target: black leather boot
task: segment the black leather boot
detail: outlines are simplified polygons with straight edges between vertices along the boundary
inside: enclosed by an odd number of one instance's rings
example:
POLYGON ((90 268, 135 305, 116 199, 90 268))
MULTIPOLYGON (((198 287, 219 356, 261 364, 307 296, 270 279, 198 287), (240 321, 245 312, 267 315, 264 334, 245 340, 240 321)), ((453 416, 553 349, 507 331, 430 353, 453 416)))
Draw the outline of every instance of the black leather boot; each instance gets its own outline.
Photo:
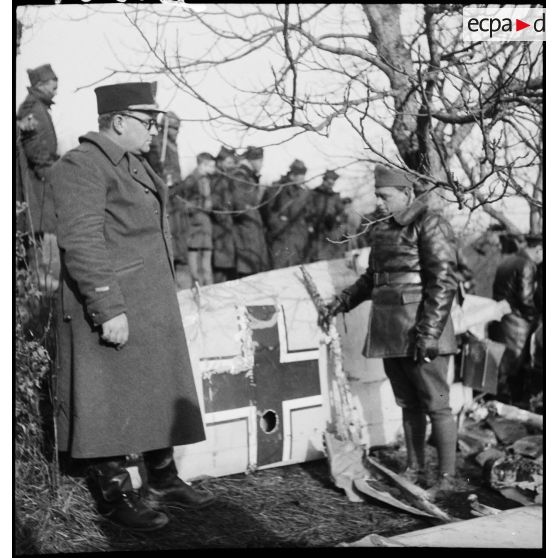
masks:
POLYGON ((150 531, 164 527, 170 519, 163 513, 152 509, 145 503, 138 492, 133 488, 129 473, 123 465, 123 461, 106 461, 90 466, 88 473, 91 488, 97 501, 98 511, 105 518, 123 528, 138 531, 150 531))
POLYGON ((182 508, 203 508, 213 503, 215 498, 212 494, 195 490, 190 484, 183 481, 178 477, 172 448, 161 449, 143 453, 147 479, 147 487, 145 499, 152 507, 169 506, 176 506, 182 508))

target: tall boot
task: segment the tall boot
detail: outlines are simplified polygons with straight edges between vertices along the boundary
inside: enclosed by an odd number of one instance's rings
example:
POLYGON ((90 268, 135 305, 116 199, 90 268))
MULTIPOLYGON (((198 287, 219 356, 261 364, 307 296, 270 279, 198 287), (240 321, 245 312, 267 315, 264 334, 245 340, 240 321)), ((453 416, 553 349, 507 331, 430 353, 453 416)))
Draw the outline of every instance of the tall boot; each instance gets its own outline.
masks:
POLYGON ((403 408, 402 412, 403 416, 403 426, 407 455, 407 466, 402 476, 411 482, 423 485, 426 483, 425 458, 426 417, 426 415, 421 409, 409 408, 403 408))
POLYGON ((161 528, 167 524, 170 519, 163 513, 152 509, 144 502, 137 491, 133 489, 131 479, 122 459, 100 461, 90 466, 88 472, 88 478, 91 489, 96 500, 99 513, 107 519, 121 527, 132 530, 141 531, 149 531, 161 528))
POLYGON ((429 496, 434 499, 444 492, 454 492, 456 489, 455 477, 456 461, 456 448, 457 430, 456 423, 449 408, 429 413, 432 425, 432 434, 437 449, 439 465, 439 474, 438 479, 434 485, 427 491, 429 496))
POLYGON ((183 481, 178 477, 173 455, 173 447, 143 452, 145 468, 147 475, 147 482, 146 501, 154 507, 167 505, 190 508, 200 508, 210 505, 216 498, 211 494, 195 490, 190 484, 183 481))

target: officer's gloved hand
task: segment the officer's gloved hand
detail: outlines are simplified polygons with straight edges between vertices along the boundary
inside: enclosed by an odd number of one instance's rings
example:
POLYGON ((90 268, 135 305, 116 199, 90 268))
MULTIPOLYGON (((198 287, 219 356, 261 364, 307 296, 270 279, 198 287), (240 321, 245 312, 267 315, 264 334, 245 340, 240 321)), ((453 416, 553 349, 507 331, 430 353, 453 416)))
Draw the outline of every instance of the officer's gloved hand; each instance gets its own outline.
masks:
POLYGON ((421 362, 431 362, 437 357, 439 353, 439 349, 438 340, 430 337, 417 337, 416 342, 416 355, 415 360, 420 363, 421 362))
POLYGON ((343 300, 336 296, 333 301, 326 305, 326 309, 325 312, 319 314, 318 320, 318 324, 320 328, 328 328, 332 318, 340 312, 345 311, 345 304, 343 300))

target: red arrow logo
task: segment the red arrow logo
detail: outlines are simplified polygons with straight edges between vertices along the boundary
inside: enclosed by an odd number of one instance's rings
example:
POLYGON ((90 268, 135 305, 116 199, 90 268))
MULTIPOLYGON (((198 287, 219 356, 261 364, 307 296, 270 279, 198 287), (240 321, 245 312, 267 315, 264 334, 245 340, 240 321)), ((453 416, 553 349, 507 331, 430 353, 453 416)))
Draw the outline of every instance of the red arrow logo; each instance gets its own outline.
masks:
POLYGON ((531 26, 530 25, 530 24, 523 21, 519 19, 516 19, 516 31, 519 31, 524 29, 531 26))

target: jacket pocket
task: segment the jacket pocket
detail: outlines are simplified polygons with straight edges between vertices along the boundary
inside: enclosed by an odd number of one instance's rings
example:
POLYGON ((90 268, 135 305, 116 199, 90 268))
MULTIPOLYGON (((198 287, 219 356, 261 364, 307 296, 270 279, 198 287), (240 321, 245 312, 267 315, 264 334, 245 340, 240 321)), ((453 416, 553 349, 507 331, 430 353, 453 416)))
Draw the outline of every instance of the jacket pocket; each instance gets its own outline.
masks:
POLYGON ((133 261, 122 265, 114 270, 117 275, 124 275, 143 268, 144 266, 144 261, 143 257, 133 261))
POLYGON ((405 292, 401 294, 401 303, 404 304, 416 303, 420 303, 422 299, 422 293, 418 292, 405 292))

